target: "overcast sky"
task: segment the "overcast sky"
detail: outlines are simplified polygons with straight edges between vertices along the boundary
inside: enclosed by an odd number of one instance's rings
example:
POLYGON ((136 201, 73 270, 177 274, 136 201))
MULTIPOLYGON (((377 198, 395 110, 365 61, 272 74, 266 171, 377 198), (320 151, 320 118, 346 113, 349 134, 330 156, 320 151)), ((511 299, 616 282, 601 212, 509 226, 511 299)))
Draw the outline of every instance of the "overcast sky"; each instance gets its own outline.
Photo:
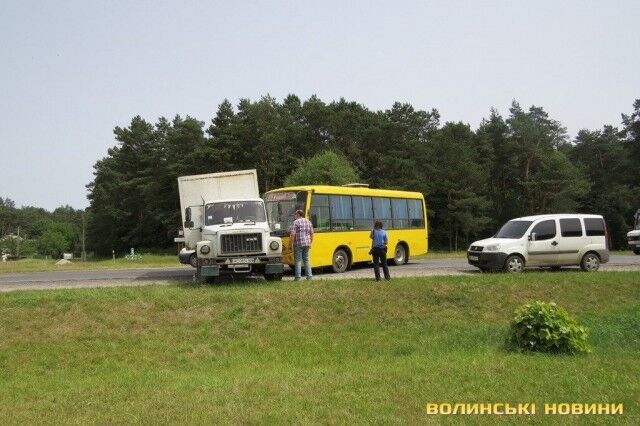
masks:
POLYGON ((390 108, 394 101, 408 102, 418 109, 439 109, 443 121, 463 121, 475 128, 494 106, 505 116, 513 98, 523 106, 540 105, 555 119, 564 124, 572 137, 582 128, 597 130, 605 124, 620 125, 620 113, 631 113, 634 99, 640 98, 640 1, 364 1, 293 1, 289 2, 263 1, 47 1, 3 0, 0 15, 0 197, 13 199, 18 207, 29 204, 51 210, 66 203, 77 209, 88 206, 85 185, 92 180, 93 165, 115 144, 112 128, 127 125, 135 114, 155 123, 159 116, 191 115, 208 123, 225 97, 235 104, 243 97, 255 100, 268 93, 280 100, 290 92, 305 99, 315 93, 326 103, 344 96, 373 110, 390 108))

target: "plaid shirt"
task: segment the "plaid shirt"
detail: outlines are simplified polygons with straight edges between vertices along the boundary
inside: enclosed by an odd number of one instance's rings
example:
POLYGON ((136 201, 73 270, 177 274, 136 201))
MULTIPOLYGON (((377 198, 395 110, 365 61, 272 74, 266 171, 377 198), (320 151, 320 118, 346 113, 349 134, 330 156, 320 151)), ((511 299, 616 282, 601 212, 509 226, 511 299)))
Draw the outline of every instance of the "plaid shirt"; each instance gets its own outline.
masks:
POLYGON ((293 221, 291 230, 294 235, 293 240, 293 245, 303 247, 310 247, 311 243, 311 237, 313 233, 313 228, 311 222, 305 218, 299 218, 293 221))

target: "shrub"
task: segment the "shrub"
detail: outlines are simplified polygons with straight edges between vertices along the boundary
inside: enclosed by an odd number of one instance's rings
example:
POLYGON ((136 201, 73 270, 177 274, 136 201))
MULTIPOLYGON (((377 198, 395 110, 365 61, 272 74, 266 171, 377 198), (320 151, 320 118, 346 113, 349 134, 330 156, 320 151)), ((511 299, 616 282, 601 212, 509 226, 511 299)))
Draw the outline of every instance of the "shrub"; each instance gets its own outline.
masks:
POLYGON ((516 350, 523 352, 527 351, 538 352, 575 354, 580 353, 590 352, 587 340, 587 329, 579 325, 575 318, 564 309, 555 304, 537 301, 522 306, 515 311, 515 315, 511 322, 510 337, 511 346, 516 350))

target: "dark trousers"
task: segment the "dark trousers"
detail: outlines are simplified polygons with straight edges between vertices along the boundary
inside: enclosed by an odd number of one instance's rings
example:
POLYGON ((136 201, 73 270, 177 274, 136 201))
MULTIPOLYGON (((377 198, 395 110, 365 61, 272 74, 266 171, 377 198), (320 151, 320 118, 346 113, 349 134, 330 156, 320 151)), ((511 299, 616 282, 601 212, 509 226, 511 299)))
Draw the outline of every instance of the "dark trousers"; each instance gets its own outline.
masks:
POLYGON ((386 280, 390 279, 389 269, 388 268, 386 254, 386 248, 382 247, 374 247, 372 251, 373 262, 374 266, 374 271, 376 280, 380 281, 380 264, 382 264, 383 271, 386 280))

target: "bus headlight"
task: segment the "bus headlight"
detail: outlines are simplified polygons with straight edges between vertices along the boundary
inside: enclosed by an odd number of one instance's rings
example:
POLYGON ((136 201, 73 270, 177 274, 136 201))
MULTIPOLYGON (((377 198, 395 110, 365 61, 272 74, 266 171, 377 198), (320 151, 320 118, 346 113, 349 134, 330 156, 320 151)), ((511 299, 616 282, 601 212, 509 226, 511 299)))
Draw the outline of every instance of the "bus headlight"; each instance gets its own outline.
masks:
POLYGON ((275 251, 279 249, 280 245, 278 241, 272 241, 269 246, 272 251, 275 251))
POLYGON ((205 255, 209 253, 211 249, 209 245, 204 245, 200 247, 200 252, 205 255))

